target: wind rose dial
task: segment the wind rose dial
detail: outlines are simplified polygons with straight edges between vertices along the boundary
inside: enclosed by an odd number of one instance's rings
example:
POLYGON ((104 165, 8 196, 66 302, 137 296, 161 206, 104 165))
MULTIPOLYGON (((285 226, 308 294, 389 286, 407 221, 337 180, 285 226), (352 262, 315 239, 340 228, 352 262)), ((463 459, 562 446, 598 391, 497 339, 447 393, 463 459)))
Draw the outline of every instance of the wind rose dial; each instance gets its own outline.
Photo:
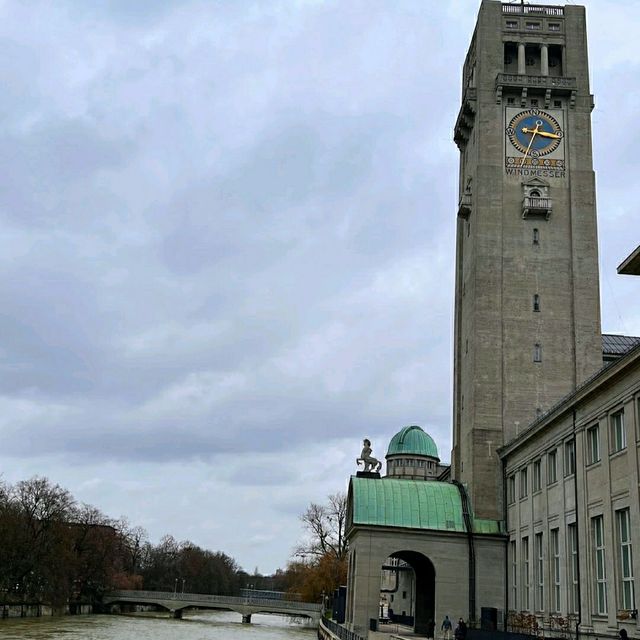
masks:
POLYGON ((511 143, 520 153, 524 154, 523 161, 528 156, 535 158, 546 155, 557 149, 564 134, 558 121, 548 113, 538 109, 529 109, 516 114, 510 121, 506 129, 506 133, 511 143))

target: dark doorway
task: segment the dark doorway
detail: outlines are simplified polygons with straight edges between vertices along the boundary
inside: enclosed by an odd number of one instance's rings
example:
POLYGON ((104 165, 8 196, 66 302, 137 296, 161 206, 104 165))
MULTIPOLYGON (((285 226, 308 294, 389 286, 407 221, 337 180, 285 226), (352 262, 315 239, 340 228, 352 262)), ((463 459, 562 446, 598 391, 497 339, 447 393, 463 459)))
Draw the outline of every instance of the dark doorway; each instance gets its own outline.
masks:
POLYGON ((390 557, 399 559, 409 564, 414 571, 415 575, 414 632, 418 634, 427 634, 429 630, 429 623, 435 623, 435 569, 430 559, 418 552, 405 550, 393 553, 390 557))

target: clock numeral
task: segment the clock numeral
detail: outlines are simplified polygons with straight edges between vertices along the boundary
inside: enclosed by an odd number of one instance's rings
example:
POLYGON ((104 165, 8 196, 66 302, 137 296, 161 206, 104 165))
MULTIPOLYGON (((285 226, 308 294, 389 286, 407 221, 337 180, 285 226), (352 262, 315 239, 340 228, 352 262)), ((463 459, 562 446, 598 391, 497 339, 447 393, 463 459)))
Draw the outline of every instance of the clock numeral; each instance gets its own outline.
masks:
POLYGON ((515 134, 515 129, 512 127, 508 127, 506 130, 507 135, 511 135, 510 136, 515 134))
POLYGON ((537 116, 541 114, 541 111, 538 109, 532 109, 531 111, 532 115, 537 116))

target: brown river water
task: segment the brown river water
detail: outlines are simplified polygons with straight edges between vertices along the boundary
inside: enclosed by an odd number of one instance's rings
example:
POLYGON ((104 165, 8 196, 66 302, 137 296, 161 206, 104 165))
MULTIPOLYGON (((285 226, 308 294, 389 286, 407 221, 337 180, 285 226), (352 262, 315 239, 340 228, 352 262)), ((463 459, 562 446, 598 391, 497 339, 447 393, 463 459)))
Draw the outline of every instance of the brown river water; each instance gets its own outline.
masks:
POLYGON ((160 614, 112 615, 94 615, 0 620, 0 640, 196 640, 315 640, 317 631, 304 623, 297 623, 285 617, 268 615, 252 615, 252 624, 242 624, 240 615, 232 612, 196 611, 186 614, 182 620, 174 620, 160 614))

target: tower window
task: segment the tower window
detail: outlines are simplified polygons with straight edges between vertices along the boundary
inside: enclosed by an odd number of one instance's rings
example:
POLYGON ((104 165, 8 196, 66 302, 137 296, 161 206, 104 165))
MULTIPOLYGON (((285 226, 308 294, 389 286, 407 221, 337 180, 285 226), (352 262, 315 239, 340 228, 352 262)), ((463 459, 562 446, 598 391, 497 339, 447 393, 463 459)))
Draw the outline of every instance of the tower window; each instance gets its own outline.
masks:
POLYGON ((507 104, 511 105, 515 104, 515 98, 513 97, 508 97, 507 100, 507 104))
POLYGON ((531 106, 533 107, 537 107, 538 105, 538 99, 531 99, 531 106))
POLYGON ((540 30, 541 26, 542 25, 538 22, 526 22, 525 25, 527 30, 540 30))
POLYGON ((506 23, 506 27, 510 29, 516 29, 518 26, 518 22, 514 20, 507 20, 506 23))
POLYGON ((540 344, 538 343, 537 342, 534 346, 534 352, 533 361, 538 363, 542 361, 542 349, 540 344))
POLYGON ((539 312, 540 310, 540 298, 539 294, 534 294, 533 299, 533 311, 535 312, 539 312))
POLYGON ((561 100, 554 100, 554 107, 556 108, 560 108, 562 107, 562 103, 561 100))
POLYGON ((465 353, 468 353, 468 339, 466 339, 465 342, 465 353))
POLYGON ((534 245, 538 245, 539 243, 539 229, 535 228, 533 230, 533 239, 532 241, 534 245))
POLYGON ((549 25, 548 26, 550 31, 560 31, 560 24, 558 23, 549 23, 549 25))

